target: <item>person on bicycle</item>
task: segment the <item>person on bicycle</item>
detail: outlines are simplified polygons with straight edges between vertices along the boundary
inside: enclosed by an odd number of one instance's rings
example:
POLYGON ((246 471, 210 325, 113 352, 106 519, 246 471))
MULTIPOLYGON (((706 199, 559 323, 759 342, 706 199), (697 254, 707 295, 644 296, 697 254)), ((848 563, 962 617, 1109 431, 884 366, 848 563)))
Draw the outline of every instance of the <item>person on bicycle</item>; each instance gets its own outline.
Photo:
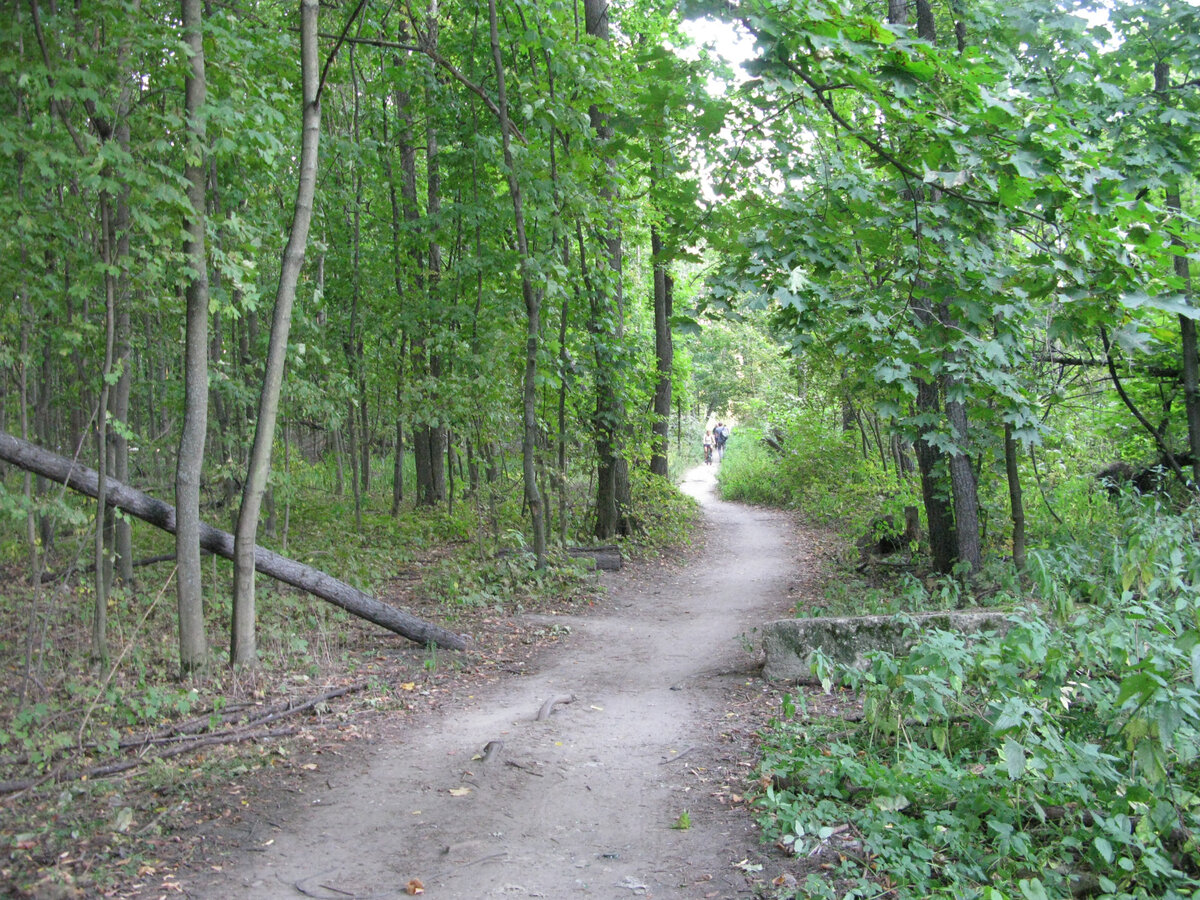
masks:
POLYGON ((706 430, 703 440, 704 460, 706 465, 711 465, 713 456, 714 438, 711 430, 706 430))

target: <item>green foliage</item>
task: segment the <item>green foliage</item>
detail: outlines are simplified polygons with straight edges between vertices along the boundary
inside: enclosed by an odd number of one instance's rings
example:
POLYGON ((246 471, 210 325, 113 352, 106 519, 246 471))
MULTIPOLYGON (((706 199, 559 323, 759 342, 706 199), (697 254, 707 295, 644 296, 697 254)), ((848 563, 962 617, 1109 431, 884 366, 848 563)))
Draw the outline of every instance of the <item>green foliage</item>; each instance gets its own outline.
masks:
POLYGON ((1033 606, 1014 616, 1007 635, 969 642, 958 634, 924 633, 906 657, 875 653, 866 671, 823 669, 825 678, 840 680, 863 699, 862 723, 778 721, 768 740, 761 768, 767 787, 757 801, 766 834, 804 855, 820 851, 845 822, 861 838, 860 863, 845 862, 838 873, 862 891, 886 883, 901 897, 1064 896, 1076 877, 1096 878, 1100 895, 1117 898, 1186 897, 1200 889, 1200 854, 1190 836, 1200 827, 1200 582, 1199 512, 1170 513, 1149 503, 1127 500, 1118 530, 1089 532, 1087 540, 1035 563, 1039 591, 1050 610, 1070 617, 1051 626, 1033 606))
POLYGON ((637 527, 633 539, 635 546, 648 551, 666 547, 675 547, 689 544, 699 510, 695 500, 677 490, 673 484, 644 470, 636 469, 630 472, 631 489, 633 504, 631 515, 637 527))
POLYGON ((876 521, 889 514, 896 521, 903 521, 903 506, 914 501, 910 493, 916 485, 906 485, 903 494, 897 490, 895 479, 874 458, 863 456, 856 434, 844 432, 826 416, 814 416, 801 409, 778 406, 775 410, 777 424, 767 434, 752 428, 739 428, 729 442, 718 479, 724 499, 797 507, 816 521, 840 527, 852 543, 860 535, 873 533, 876 521))

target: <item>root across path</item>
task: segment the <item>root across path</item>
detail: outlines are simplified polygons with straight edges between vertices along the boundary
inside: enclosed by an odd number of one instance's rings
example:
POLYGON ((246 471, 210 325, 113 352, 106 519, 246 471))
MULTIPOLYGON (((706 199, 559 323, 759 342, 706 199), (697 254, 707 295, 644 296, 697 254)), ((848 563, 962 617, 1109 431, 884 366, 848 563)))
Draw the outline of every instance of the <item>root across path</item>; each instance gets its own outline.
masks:
POLYGON ((356 764, 332 768, 244 844, 242 853, 215 871, 193 872, 187 893, 204 898, 395 898, 422 893, 430 898, 575 897, 735 898, 751 896, 769 861, 739 796, 752 763, 738 739, 737 698, 763 691, 755 666, 759 661, 755 631, 764 621, 789 615, 806 556, 786 514, 720 502, 713 497, 715 470, 701 466, 682 485, 703 504, 703 534, 683 565, 638 564, 604 575, 605 601, 588 615, 546 617, 572 634, 541 657, 536 671, 503 679, 418 720, 356 764))

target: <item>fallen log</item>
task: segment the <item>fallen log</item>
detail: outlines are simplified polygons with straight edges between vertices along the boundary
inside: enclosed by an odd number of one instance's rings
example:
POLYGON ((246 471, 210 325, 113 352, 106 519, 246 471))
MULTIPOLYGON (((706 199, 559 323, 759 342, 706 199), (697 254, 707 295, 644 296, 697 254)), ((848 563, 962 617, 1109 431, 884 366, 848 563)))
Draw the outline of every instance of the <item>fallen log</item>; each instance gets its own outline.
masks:
MULTIPOLYGON (((618 571, 622 568, 623 560, 619 548, 613 545, 593 547, 571 547, 561 548, 561 552, 573 559, 591 559, 596 569, 607 571, 618 571)), ((531 551, 504 548, 496 552, 498 558, 508 558, 528 554, 532 555, 531 551)))
MULTIPOLYGON (((422 645, 435 644, 441 648, 463 650, 468 645, 465 637, 391 606, 321 571, 256 545, 253 559, 257 571, 310 593, 353 614, 422 645)), ((45 477, 92 498, 98 495, 98 473, 67 458, 0 431, 0 460, 45 477)), ((106 478, 106 503, 170 533, 175 534, 176 511, 173 506, 110 478, 106 478)), ((200 543, 203 549, 227 559, 233 559, 234 536, 201 522, 200 543)))
POLYGON ((573 558, 591 559, 597 569, 607 571, 618 571, 622 568, 623 560, 619 549, 615 546, 601 546, 599 547, 578 547, 564 548, 567 555, 573 558))

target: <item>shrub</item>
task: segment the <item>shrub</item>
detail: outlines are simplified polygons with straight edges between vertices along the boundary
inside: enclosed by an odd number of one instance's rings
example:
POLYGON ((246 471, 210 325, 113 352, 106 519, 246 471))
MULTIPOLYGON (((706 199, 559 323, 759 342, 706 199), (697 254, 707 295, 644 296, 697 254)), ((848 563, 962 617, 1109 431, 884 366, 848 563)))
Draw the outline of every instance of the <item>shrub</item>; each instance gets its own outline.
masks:
MULTIPOLYGON (((842 889, 875 889, 888 884, 900 897, 1065 897, 1084 884, 1091 894, 1114 898, 1191 897, 1200 889, 1200 853, 1193 837, 1200 824, 1200 511, 1175 515, 1147 502, 1126 499, 1118 532, 1095 532, 1061 553, 1051 551, 1034 566, 1047 607, 1027 609, 1006 636, 972 644, 949 632, 924 635, 907 657, 877 654, 866 673, 843 669, 837 676, 863 698, 863 720, 847 730, 846 722, 778 722, 768 738, 762 765, 761 821, 768 836, 806 855, 844 826, 860 837, 860 859, 844 854, 842 889)), ((812 883, 806 889, 832 895, 839 889, 812 883)))

